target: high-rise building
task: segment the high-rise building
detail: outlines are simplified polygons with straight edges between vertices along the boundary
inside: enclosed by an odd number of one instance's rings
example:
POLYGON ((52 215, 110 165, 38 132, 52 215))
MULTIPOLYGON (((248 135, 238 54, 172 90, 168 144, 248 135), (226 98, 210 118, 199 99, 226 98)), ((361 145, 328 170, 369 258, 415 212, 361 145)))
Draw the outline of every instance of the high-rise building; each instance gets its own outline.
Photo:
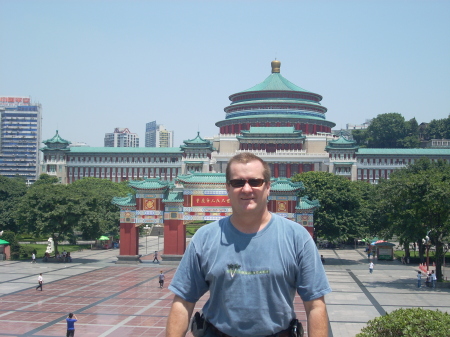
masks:
POLYGON ((146 124, 145 147, 173 147, 174 140, 173 142, 174 135, 173 131, 166 130, 164 126, 156 123, 156 121, 153 121, 146 124))
POLYGON ((28 183, 32 183, 38 178, 39 172, 39 148, 41 141, 41 105, 32 103, 30 97, 12 97, 4 96, 0 98, 0 112, 1 116, 0 131, 0 175, 11 177, 18 175, 25 178, 28 183))
POLYGON ((139 136, 135 133, 131 133, 128 128, 115 128, 114 133, 105 133, 104 144, 105 147, 139 147, 139 136))

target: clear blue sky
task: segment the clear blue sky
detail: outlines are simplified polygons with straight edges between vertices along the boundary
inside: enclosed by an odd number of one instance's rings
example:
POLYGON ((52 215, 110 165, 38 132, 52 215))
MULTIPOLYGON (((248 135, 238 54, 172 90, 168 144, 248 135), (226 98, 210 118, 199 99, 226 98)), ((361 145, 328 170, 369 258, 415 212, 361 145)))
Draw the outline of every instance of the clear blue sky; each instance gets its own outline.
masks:
POLYGON ((62 137, 73 142, 83 141, 92 146, 103 146, 104 134, 118 127, 126 127, 139 135, 144 146, 145 123, 155 120, 175 133, 175 147, 196 136, 198 130, 202 136, 214 136, 219 131, 214 123, 225 118, 224 108, 229 104, 228 96, 251 87, 265 79, 271 73, 270 62, 276 58, 281 61, 281 74, 296 85, 323 96, 322 104, 328 108, 327 119, 336 123, 336 128, 344 127, 348 123, 358 124, 383 113, 398 112, 408 119, 415 117, 419 123, 449 117, 450 110, 450 1, 363 1, 134 1, 130 0, 82 1, 0 0, 0 96, 29 96, 43 105, 43 139, 51 138, 57 128, 62 137))

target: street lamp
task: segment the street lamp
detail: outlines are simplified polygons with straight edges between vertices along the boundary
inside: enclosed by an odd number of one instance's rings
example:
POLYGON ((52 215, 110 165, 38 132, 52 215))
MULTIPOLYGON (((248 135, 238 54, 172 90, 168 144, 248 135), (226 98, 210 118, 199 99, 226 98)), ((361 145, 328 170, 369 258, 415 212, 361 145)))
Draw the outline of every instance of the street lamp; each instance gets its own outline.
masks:
POLYGON ((146 256, 147 254, 147 250, 148 234, 148 230, 151 228, 146 224, 144 228, 146 231, 146 256))
POLYGON ((427 234, 423 240, 422 238, 422 242, 426 247, 426 257, 427 273, 429 270, 429 257, 430 241, 429 234, 431 231, 431 230, 427 232, 427 234))

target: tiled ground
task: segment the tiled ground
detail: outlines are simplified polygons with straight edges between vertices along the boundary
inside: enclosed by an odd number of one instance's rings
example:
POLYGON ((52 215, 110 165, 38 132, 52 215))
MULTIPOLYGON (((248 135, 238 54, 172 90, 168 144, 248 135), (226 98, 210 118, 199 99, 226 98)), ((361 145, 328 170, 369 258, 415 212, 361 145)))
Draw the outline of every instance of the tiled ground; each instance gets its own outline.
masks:
MULTIPOLYGON (((44 284, 42 292, 31 288, 0 297, 0 336, 64 336, 66 327, 65 319, 69 312, 74 312, 79 320, 75 325, 76 329, 76 336, 88 337, 109 336, 119 337, 132 336, 163 336, 165 332, 165 326, 173 295, 167 288, 175 271, 175 266, 162 266, 158 268, 148 268, 141 266, 124 266, 114 265, 44 284), (158 275, 160 270, 164 271, 166 278, 165 287, 160 290, 158 282, 158 275)), ((301 320, 305 321, 304 307, 298 297, 295 303, 297 314, 301 320)), ((199 310, 207 297, 196 303, 199 310)))

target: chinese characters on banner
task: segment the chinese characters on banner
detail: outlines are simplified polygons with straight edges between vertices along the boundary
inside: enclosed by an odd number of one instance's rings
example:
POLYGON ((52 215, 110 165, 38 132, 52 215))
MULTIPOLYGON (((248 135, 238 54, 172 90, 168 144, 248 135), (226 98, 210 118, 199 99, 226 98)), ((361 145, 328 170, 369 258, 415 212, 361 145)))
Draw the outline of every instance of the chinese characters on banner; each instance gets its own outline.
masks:
POLYGON ((3 96, 1 97, 0 98, 0 106, 13 106, 26 105, 30 105, 30 98, 28 97, 7 97, 3 96))
POLYGON ((196 195, 192 196, 192 206, 223 206, 230 207, 230 201, 228 197, 229 196, 211 196, 199 195, 196 195))

